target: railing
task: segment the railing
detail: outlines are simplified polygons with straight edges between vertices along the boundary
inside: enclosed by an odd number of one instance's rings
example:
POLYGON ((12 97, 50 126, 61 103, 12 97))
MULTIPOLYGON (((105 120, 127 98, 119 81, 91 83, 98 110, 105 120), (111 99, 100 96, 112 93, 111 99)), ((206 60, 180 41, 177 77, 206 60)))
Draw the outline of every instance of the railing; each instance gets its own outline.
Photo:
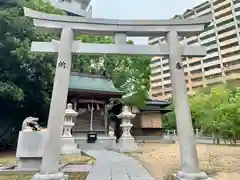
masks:
MULTIPOLYGON (((205 138, 210 138, 213 136, 203 136, 201 132, 200 133, 199 129, 194 129, 196 130, 192 129, 193 133, 195 134, 196 138, 198 138, 205 137, 203 138, 207 137, 205 138)), ((177 136, 177 131, 175 130, 165 130, 165 131, 164 135, 177 136)))
MULTIPOLYGON (((203 134, 198 130, 200 129, 196 129, 192 131, 194 132, 196 138, 196 142, 199 144, 230 144, 228 143, 232 144, 232 142, 223 138, 219 136, 214 136, 214 134, 203 134)), ((164 137, 168 139, 175 140, 173 141, 178 141, 178 137, 177 132, 176 130, 165 130, 164 137)), ((239 144, 239 140, 238 139, 237 144, 239 144)))

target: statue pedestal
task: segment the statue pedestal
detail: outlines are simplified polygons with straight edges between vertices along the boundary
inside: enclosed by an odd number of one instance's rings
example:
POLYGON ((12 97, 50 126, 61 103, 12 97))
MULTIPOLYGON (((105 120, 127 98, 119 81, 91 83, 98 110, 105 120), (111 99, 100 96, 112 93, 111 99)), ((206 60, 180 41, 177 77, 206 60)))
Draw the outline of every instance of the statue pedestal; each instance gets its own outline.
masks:
POLYGON ((40 169, 42 159, 44 148, 44 144, 46 137, 46 132, 36 131, 20 131, 19 134, 18 142, 17 147, 16 157, 18 160, 18 167, 16 168, 23 169, 40 169))
MULTIPOLYGON (((120 152, 133 152, 137 150, 137 144, 136 144, 134 139, 131 135, 130 133, 128 134, 123 134, 119 140, 117 147, 120 152)), ((131 129, 132 125, 133 124, 123 124, 120 126, 124 129, 131 129)))
POLYGON ((80 154, 81 152, 81 150, 77 148, 77 144, 75 144, 74 139, 72 136, 71 131, 72 127, 74 126, 73 119, 74 118, 79 114, 72 109, 72 104, 68 104, 65 113, 65 119, 63 129, 62 142, 63 144, 61 150, 61 154, 80 154))
POLYGON ((117 148, 119 152, 136 152, 137 150, 137 143, 136 145, 135 141, 133 137, 122 137, 124 138, 120 138, 118 143, 117 148))
POLYGON ((118 151, 123 152, 133 152, 137 150, 137 144, 136 144, 134 139, 131 134, 130 131, 133 125, 132 126, 131 121, 136 115, 131 113, 129 110, 130 109, 126 106, 124 106, 123 109, 122 113, 116 117, 123 119, 122 120, 122 124, 120 125, 123 130, 123 133, 118 142, 117 147, 118 151))
POLYGON ((70 154, 80 154, 81 152, 81 150, 77 148, 77 143, 76 145, 73 138, 62 138, 63 145, 61 150, 61 154, 67 154, 65 155, 70 154))

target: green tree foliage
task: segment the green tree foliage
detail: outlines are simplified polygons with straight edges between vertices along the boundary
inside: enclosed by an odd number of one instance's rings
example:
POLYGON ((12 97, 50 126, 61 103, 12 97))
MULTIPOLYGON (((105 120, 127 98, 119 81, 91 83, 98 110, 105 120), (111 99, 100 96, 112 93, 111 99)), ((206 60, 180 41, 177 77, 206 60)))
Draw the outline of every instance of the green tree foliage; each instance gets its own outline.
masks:
POLYGON ((200 93, 191 98, 191 110, 194 118, 200 126, 203 133, 213 133, 217 137, 221 136, 226 139, 230 139, 236 142, 236 138, 240 138, 240 120, 239 118, 240 104, 239 87, 234 90, 229 88, 225 86, 220 86, 218 87, 212 88, 208 94, 204 94, 200 93))
POLYGON ((21 120, 26 117, 34 113, 41 118, 46 119, 48 112, 48 107, 52 88, 53 70, 55 67, 55 56, 48 54, 38 54, 30 52, 30 45, 32 41, 44 41, 51 40, 54 36, 49 34, 36 32, 31 19, 23 16, 23 5, 33 9, 40 10, 53 13, 60 13, 59 11, 51 7, 47 2, 31 0, 22 1, 12 0, 10 1, 0 1, 0 77, 0 105, 2 118, 21 120))
MULTIPOLYGON (((30 51, 30 46, 32 41, 50 41, 59 37, 59 35, 37 32, 30 18, 24 17, 23 12, 23 6, 36 10, 54 14, 65 14, 63 11, 56 9, 44 0, 0 0, 0 87, 0 97, 1 119, 15 119, 20 124, 23 119, 27 116, 35 114, 41 119, 47 120, 48 111, 51 95, 54 72, 56 61, 56 55, 44 53, 34 53, 30 51)), ((92 71, 101 72, 105 71, 108 76, 112 79, 115 85, 126 93, 134 91, 138 95, 135 102, 137 104, 142 104, 144 98, 143 95, 148 90, 149 84, 149 75, 150 71, 149 67, 150 57, 143 57, 135 56, 131 57, 123 56, 109 56, 105 55, 99 56, 83 56, 77 55, 73 61, 73 68, 84 67, 84 71, 88 72, 92 71)), ((76 38, 84 42, 95 43, 113 43, 112 37, 103 37, 82 35, 76 38)), ((134 42, 130 41, 128 43, 132 44, 134 42)))
POLYGON ((171 104, 168 106, 168 109, 172 109, 173 110, 165 114, 164 124, 164 128, 170 130, 176 129, 176 119, 174 111, 174 107, 173 105, 172 98, 169 98, 168 102, 171 104))
POLYGON ((203 128, 202 131, 210 131, 217 134, 220 130, 218 124, 220 120, 220 116, 219 111, 216 110, 223 104, 227 104, 228 102, 228 98, 231 91, 230 91, 224 87, 216 87, 218 88, 213 88, 211 89, 209 94, 205 94, 201 93, 197 94, 191 98, 190 102, 191 104, 191 108, 193 119, 196 119, 199 125, 203 128))
MULTIPOLYGON (((230 140, 236 143, 236 139, 240 138, 240 94, 240 88, 234 88, 231 86, 225 85, 227 86, 219 86, 211 88, 205 89, 189 97, 189 100, 191 112, 194 128, 199 128, 203 134, 208 135, 213 135, 217 140, 220 136, 226 140, 230 140)), ((165 128, 170 129, 175 129, 176 122, 173 110, 166 115, 166 121, 164 122, 165 128)))
MULTIPOLYGON (((105 72, 113 82, 115 86, 127 94, 132 96, 126 96, 123 98, 123 102, 129 104, 140 106, 144 106, 144 101, 147 97, 147 93, 149 88, 150 62, 151 58, 146 56, 111 56, 107 55, 97 56, 89 56, 77 55, 76 60, 72 62, 75 69, 82 67, 85 72, 93 71, 98 73, 105 72)), ((80 40, 85 43, 92 43, 109 44, 113 44, 113 38, 104 36, 88 36, 84 35, 76 38, 78 40, 80 40)), ((133 41, 129 40, 127 44, 133 44, 133 41)))

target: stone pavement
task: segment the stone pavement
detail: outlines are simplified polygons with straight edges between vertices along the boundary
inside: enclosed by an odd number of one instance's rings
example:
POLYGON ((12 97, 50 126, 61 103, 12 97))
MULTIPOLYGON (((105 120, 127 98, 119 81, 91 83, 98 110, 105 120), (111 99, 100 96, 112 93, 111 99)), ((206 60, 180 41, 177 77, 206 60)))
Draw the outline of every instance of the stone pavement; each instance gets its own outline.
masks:
POLYGON ((156 180, 150 174, 137 160, 132 157, 126 156, 122 154, 116 152, 104 150, 87 150, 83 152, 97 159, 96 160, 96 161, 89 173, 89 174, 86 180, 156 180))

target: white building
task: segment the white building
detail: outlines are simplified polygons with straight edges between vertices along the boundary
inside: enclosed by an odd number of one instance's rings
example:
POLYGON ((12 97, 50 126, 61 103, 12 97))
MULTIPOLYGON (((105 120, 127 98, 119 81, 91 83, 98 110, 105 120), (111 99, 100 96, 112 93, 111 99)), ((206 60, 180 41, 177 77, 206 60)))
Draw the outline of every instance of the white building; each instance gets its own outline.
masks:
MULTIPOLYGON (((182 37, 180 42, 190 45, 200 44, 207 47, 207 56, 203 58, 184 58, 183 61, 186 80, 187 88, 190 93, 207 86, 215 85, 221 83, 239 83, 238 79, 240 79, 240 46, 239 23, 238 18, 240 18, 240 0, 209 0, 191 9, 187 9, 182 15, 177 15, 173 18, 193 18, 213 13, 213 21, 205 31, 198 36, 192 37, 182 37)), ((168 59, 164 57, 153 57, 151 65, 152 70, 151 75, 151 85, 150 94, 159 99, 167 99, 171 94, 172 90, 171 86, 170 73, 168 59)), ((165 43, 165 38, 163 37, 149 37, 149 44, 165 43)))
POLYGON ((57 8, 61 9, 71 14, 72 14, 84 17, 91 17, 92 15, 92 7, 88 4, 90 4, 91 0, 48 0, 51 4, 57 8))

